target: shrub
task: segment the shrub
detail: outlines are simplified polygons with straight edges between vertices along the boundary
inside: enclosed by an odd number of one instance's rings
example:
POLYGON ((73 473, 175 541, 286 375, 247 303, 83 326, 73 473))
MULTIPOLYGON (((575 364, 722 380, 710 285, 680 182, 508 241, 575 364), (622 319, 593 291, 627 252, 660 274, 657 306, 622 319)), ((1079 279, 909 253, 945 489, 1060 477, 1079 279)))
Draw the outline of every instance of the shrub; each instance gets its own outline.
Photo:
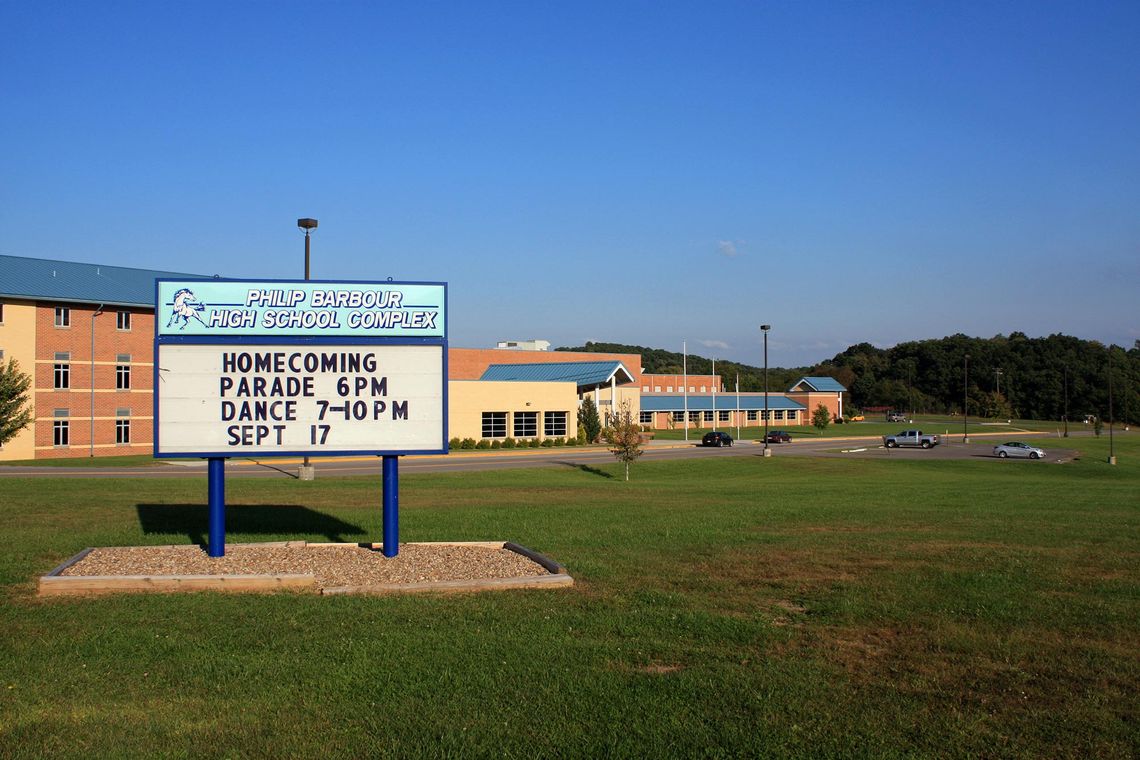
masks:
POLYGON ((502 443, 499 439, 491 440, 490 449, 499 449, 502 447, 502 443))
POLYGON ((566 443, 566 439, 561 437, 553 438, 553 446, 558 447, 564 446, 566 443))
POLYGON ((457 449, 461 448, 461 440, 459 437, 455 437, 449 440, 449 449, 457 449))
POLYGON ((540 442, 538 438, 533 438, 528 441, 527 445, 531 448, 537 448, 540 446, 540 442))
POLYGON ((486 439, 482 439, 477 442, 475 449, 490 449, 490 441, 486 439))
POLYGON ((470 450, 476 448, 476 443, 475 439, 471 438, 465 438, 461 443, 460 447, 463 449, 470 450))
POLYGON ((502 440, 502 448, 507 449, 512 449, 516 447, 516 440, 510 437, 508 437, 502 440))
POLYGON ((578 438, 567 438, 565 441, 565 445, 570 446, 578 446, 579 442, 578 438))
POLYGON ((546 438, 541 441, 540 445, 546 448, 550 448, 554 446, 554 440, 550 438, 546 438))

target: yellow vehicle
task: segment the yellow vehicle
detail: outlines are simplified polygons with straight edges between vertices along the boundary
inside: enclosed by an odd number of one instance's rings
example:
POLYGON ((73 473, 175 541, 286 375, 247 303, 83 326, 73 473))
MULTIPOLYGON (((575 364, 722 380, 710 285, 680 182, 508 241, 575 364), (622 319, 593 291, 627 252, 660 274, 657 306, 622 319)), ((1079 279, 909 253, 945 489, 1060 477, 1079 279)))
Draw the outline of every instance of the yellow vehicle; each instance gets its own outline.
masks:
POLYGON ((864 415, 860 414, 856 414, 847 418, 851 422, 863 422, 865 419, 864 415))

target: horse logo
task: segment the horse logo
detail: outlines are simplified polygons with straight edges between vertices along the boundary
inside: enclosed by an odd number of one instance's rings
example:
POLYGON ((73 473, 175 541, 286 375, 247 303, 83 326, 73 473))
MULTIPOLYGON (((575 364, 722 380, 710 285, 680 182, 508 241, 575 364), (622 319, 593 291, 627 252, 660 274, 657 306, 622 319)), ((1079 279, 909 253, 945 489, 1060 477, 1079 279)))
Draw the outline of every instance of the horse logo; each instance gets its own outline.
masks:
POLYGON ((194 294, 189 288, 181 288, 174 294, 171 314, 166 327, 169 328, 173 325, 178 324, 180 330, 184 329, 191 319, 197 320, 204 327, 208 327, 198 314, 207 308, 194 294))

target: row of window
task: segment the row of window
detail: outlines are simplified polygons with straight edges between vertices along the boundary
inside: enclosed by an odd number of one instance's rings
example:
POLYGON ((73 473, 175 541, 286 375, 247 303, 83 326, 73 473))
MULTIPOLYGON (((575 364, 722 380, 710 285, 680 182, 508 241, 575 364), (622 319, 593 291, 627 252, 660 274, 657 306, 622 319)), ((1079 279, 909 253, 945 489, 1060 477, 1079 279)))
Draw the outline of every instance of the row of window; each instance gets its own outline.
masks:
MULTIPOLYGON (((53 366, 53 389, 62 390, 70 389, 70 354, 65 352, 59 352, 54 356, 57 361, 53 366)), ((115 388, 119 390, 129 390, 131 386, 131 365, 127 364, 117 364, 115 368, 116 381, 115 388)), ((130 362, 132 357, 128 354, 121 354, 117 356, 117 362, 130 362)))
MULTIPOLYGON (((62 328, 70 327, 71 323, 71 309, 68 307, 55 307, 55 327, 62 328)), ((116 326, 118 330, 125 331, 131 330, 131 312, 123 311, 118 311, 116 314, 116 326)), ((2 310, 0 310, 0 322, 2 322, 2 310)))
MULTIPOLYGON (((710 391, 724 392, 722 388, 713 388, 702 385, 698 387, 701 394, 710 391)), ((653 393, 662 393, 662 386, 653 386, 653 393)), ((665 393, 674 393, 674 386, 665 386, 665 393)), ((650 393, 650 386, 645 384, 642 388, 642 393, 650 393)), ((697 393, 697 386, 689 386, 688 393, 697 393)), ((676 392, 680 393, 684 392, 684 386, 677 386, 676 392)))
MULTIPOLYGON (((482 412, 481 434, 483 438, 507 438, 508 412, 501 412, 482 412)), ((514 412, 512 434, 516 438, 537 437, 538 412, 514 412)), ((543 433, 545 437, 565 437, 567 433, 567 412, 543 412, 543 433)))
MULTIPOLYGON (((56 418, 53 422, 53 447, 68 447, 70 443, 70 421, 65 417, 69 414, 68 410, 55 410, 56 418)), ((123 416, 129 415, 130 409, 120 409, 117 413, 121 416, 115 420, 115 441, 117 445, 129 444, 131 440, 131 420, 123 416)))
MULTIPOLYGON (((709 422, 714 421, 714 411, 689 411, 689 421, 694 422, 702 421, 709 422)), ((770 410, 773 414, 773 420, 789 420, 793 421, 798 419, 798 410, 770 410)), ((746 421, 756 421, 762 419, 768 419, 764 411, 746 410, 746 421)), ((727 422, 731 420, 732 410, 717 410, 715 418, 721 422, 727 422)), ((641 411, 639 421, 643 424, 652 424, 654 411, 641 411)), ((682 422, 686 419, 683 411, 674 411, 671 418, 676 422, 682 422)))

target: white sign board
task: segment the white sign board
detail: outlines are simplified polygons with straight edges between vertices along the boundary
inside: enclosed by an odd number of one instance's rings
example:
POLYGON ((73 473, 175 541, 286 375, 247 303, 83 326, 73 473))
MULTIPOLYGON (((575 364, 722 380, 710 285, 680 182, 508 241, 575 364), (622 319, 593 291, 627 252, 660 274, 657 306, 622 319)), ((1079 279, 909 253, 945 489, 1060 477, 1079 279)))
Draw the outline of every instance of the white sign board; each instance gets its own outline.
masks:
POLYGON ((438 451, 446 449, 446 408, 443 345, 261 344, 157 344, 158 437, 163 455, 238 456, 286 454, 330 454, 438 451))

